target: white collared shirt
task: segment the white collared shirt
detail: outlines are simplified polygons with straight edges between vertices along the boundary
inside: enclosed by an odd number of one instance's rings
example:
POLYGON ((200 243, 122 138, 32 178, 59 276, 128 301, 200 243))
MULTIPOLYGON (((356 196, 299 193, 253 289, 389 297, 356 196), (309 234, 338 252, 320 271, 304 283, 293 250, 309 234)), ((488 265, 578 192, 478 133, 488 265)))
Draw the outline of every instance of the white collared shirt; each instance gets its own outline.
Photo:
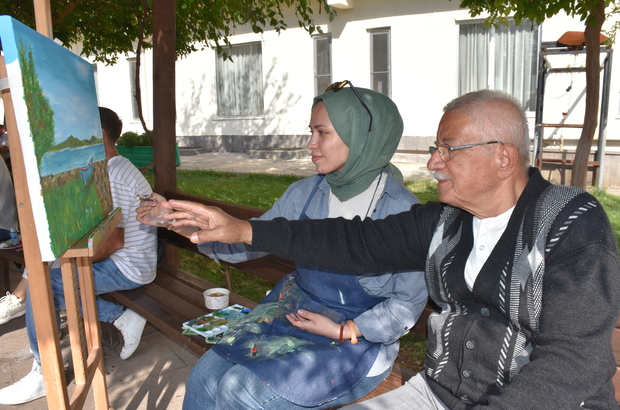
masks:
POLYGON ((468 288, 472 291, 476 279, 482 267, 486 261, 505 230, 514 208, 514 206, 498 216, 482 219, 474 217, 472 222, 473 226, 474 245, 466 263, 464 275, 468 288))

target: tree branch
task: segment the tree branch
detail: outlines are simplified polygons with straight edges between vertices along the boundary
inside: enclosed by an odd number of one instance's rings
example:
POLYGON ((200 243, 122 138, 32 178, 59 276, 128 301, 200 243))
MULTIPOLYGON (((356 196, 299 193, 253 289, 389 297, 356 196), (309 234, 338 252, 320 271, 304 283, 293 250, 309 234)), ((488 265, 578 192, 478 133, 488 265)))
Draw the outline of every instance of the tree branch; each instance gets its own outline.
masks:
POLYGON ((67 7, 62 11, 58 17, 54 18, 52 18, 52 25, 54 26, 58 24, 74 10, 81 2, 81 0, 76 0, 68 3, 67 7))

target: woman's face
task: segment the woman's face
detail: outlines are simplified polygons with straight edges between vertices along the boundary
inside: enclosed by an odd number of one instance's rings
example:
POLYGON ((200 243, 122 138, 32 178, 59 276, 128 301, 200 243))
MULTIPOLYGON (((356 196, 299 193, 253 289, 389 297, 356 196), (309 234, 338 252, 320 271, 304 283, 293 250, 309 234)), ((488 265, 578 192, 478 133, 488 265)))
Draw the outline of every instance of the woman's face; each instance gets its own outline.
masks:
POLYGON ((312 160, 316 167, 317 173, 326 174, 336 171, 341 171, 345 164, 349 154, 349 148, 342 140, 333 126, 324 103, 320 101, 313 107, 309 126, 311 134, 311 138, 307 145, 307 149, 311 150, 312 160))

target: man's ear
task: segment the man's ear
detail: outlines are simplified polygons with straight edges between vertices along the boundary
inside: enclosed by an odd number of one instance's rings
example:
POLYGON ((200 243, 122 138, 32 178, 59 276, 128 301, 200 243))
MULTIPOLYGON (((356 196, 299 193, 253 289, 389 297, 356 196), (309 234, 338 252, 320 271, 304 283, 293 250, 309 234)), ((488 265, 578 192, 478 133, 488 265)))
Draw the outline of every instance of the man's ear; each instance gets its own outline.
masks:
POLYGON ((504 180, 510 177, 514 173, 519 161, 519 155, 516 147, 510 144, 505 144, 501 146, 500 153, 500 166, 498 170, 498 175, 500 179, 504 180))

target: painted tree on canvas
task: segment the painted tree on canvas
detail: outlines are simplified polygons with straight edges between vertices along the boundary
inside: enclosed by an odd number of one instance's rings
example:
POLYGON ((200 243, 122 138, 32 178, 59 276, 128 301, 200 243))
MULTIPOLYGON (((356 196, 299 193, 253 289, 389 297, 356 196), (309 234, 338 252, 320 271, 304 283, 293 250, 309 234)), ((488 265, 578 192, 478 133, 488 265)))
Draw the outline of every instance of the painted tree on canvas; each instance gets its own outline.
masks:
POLYGON ((31 48, 25 48, 23 44, 20 44, 19 52, 20 56, 19 60, 22 74, 22 79, 24 90, 24 97, 26 105, 33 108, 28 111, 28 119, 32 135, 38 167, 40 169, 43 156, 51 149, 54 144, 54 137, 55 133, 54 124, 54 115, 49 101, 45 95, 37 77, 31 48))

